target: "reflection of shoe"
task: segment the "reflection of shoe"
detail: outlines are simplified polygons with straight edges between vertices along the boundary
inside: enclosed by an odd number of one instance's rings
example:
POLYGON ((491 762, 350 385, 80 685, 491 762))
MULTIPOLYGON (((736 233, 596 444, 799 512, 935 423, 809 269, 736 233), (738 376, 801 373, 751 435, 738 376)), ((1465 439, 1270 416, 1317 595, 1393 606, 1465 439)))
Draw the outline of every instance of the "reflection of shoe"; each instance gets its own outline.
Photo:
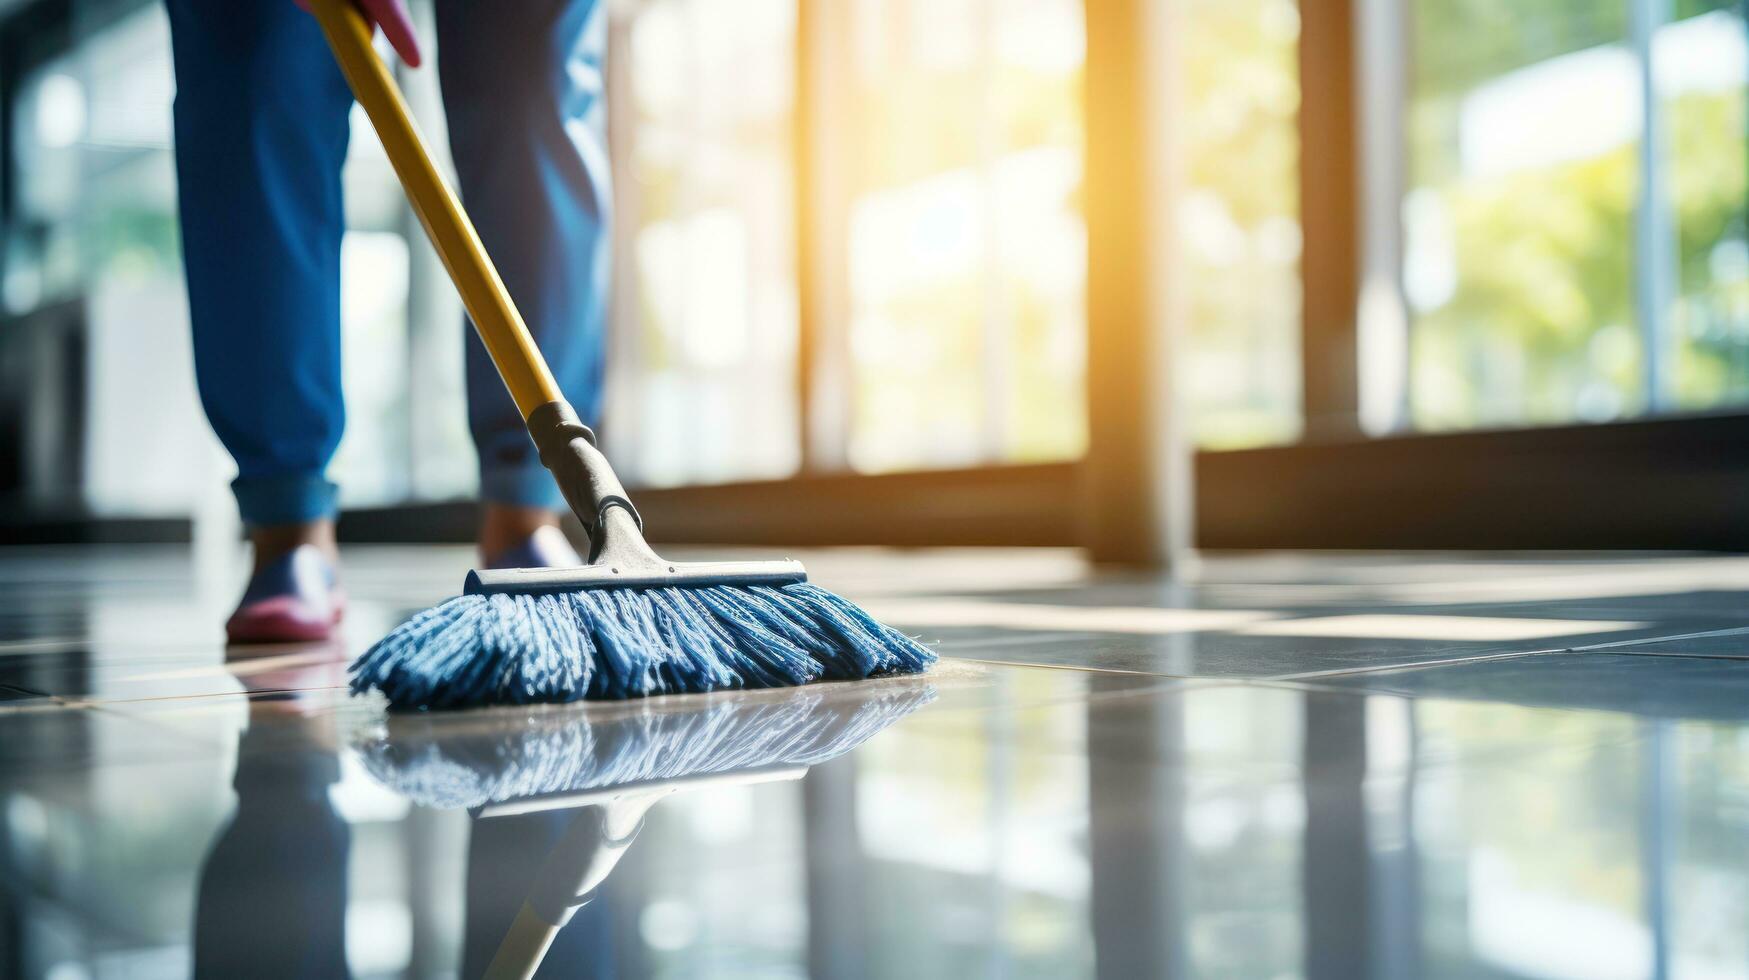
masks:
POLYGON ((583 560, 559 528, 548 525, 539 528, 521 543, 487 559, 487 568, 492 569, 565 567, 583 564, 583 560))
POLYGON ((225 668, 250 694, 250 713, 263 715, 306 716, 317 714, 332 705, 331 693, 346 688, 349 659, 345 643, 337 634, 321 641, 270 644, 236 643, 227 646, 225 668))
POLYGON ((336 569, 327 557, 314 545, 302 545, 263 568, 252 577, 236 611, 226 625, 228 640, 237 643, 316 641, 328 639, 344 613, 345 596, 338 585, 336 569))

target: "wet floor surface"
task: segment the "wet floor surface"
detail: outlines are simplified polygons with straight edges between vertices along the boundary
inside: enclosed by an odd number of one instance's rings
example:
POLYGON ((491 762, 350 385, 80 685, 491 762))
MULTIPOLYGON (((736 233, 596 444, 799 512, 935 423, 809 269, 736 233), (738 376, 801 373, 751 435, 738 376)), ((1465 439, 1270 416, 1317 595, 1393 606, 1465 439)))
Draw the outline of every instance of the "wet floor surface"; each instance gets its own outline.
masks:
POLYGON ((474 977, 498 962, 562 977, 719 976, 1749 977, 1749 559, 1281 555, 1208 559, 1189 583, 1091 572, 1068 551, 828 552, 801 554, 815 577, 938 647, 943 663, 927 677, 611 704, 389 716, 379 701, 344 693, 346 661, 411 611, 449 595, 469 563, 461 548, 374 548, 348 553, 346 578, 354 603, 342 641, 226 651, 218 635, 238 570, 172 549, 0 550, 0 977, 474 977))

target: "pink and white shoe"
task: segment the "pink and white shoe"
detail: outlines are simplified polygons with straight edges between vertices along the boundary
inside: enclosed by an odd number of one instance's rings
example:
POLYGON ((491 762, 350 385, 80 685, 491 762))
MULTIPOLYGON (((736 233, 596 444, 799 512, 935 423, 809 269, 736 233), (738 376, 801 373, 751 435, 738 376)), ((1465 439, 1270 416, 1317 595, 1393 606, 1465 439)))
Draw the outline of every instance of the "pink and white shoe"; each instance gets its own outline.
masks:
POLYGON ((225 626, 230 643, 308 642, 326 640, 333 634, 344 613, 345 596, 338 583, 337 569, 321 550, 313 545, 301 545, 253 575, 237 608, 225 626))

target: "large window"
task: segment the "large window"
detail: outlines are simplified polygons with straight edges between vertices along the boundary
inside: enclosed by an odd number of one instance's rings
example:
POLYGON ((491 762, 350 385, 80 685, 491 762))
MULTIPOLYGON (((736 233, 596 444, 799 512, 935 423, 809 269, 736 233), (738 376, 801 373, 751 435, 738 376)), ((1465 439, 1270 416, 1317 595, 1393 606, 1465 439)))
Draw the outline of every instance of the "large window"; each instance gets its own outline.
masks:
POLYGON ((1602 421, 1652 411, 1717 407, 1749 400, 1749 249, 1745 242, 1745 88, 1749 55, 1740 7, 1711 0, 1631 0, 1617 5, 1548 0, 1503 5, 1477 0, 1416 0, 1412 3, 1403 279, 1412 318, 1410 405, 1413 423, 1426 428, 1602 421))
MULTIPOLYGON (((1085 448, 1085 227, 1081 212, 1085 11, 1077 0, 865 0, 799 8, 790 0, 764 0, 728 13, 703 0, 654 0, 627 8, 616 47, 615 142, 622 221, 613 404, 609 426, 635 479, 661 485, 789 476, 800 468, 877 472, 1077 459, 1085 448), (802 398, 800 376, 810 377, 816 398, 802 398), (809 238, 809 254, 798 254, 798 226, 809 238)), ((1296 8, 1292 0, 1198 1, 1186 14, 1184 128, 1190 175, 1180 223, 1190 338, 1186 388, 1200 443, 1218 448, 1288 441, 1299 433, 1296 8)))
POLYGON ((1181 372, 1196 442, 1207 449, 1224 449, 1293 441, 1301 431, 1299 258, 1301 247, 1297 186, 1299 89, 1297 75, 1298 8, 1294 0, 1191 0, 1184 13, 1185 39, 1176 47, 1183 59, 1183 104, 1187 184, 1178 211, 1182 281, 1187 294, 1188 370, 1181 372))
POLYGON ((1670 280, 1663 311, 1671 349, 1667 404, 1677 408, 1708 408, 1749 403, 1749 182, 1749 30, 1740 4, 1713 0, 1682 0, 1674 22, 1659 26, 1653 43, 1655 96, 1662 121, 1663 168, 1669 186, 1664 195, 1675 227, 1664 229, 1672 253, 1662 266, 1670 280))
POLYGON ((959 0, 946 4, 863 2, 816 5, 801 19, 794 0, 766 0, 727 7, 702 0, 655 0, 629 8, 616 50, 615 155, 620 162, 622 244, 612 431, 632 445, 627 468, 643 483, 671 484, 788 476, 801 467, 806 437, 814 470, 884 471, 1077 457, 1085 441, 1082 398, 1085 238, 1079 211, 1081 8, 1074 0, 959 0), (796 79, 807 79, 812 111, 798 107, 796 79), (803 404, 801 378, 806 372, 822 396, 803 404), (798 255, 798 226, 806 227, 815 250, 798 255), (802 310, 800 278, 805 274, 816 302, 802 310))
POLYGON ((1074 457, 1085 443, 1083 398, 1085 235, 1076 200, 1081 181, 1079 79, 1084 56, 1080 6, 1072 0, 859 0, 846 6, 850 124, 844 127, 848 298, 846 317, 852 393, 848 461, 862 471, 1074 457))
POLYGON ((616 27, 610 59, 610 122, 618 207, 616 323, 606 432, 621 470, 642 483, 663 485, 788 476, 796 471, 800 457, 797 389, 798 311, 791 140, 795 117, 796 8, 793 0, 747 0, 731 4, 702 0, 655 0, 638 7, 616 27))

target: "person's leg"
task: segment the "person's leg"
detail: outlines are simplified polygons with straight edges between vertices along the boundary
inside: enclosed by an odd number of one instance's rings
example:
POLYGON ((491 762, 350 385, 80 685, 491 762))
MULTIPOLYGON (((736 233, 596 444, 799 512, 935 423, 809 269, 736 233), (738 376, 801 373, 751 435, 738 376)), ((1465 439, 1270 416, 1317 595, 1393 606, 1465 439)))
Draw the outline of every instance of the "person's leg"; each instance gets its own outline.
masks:
MULTIPOLYGON (((606 17, 605 0, 570 0, 539 4, 437 0, 438 67, 461 194, 484 243, 560 385, 585 422, 594 424, 599 416, 605 355, 610 203, 603 81, 606 17)), ((525 543, 539 526, 555 523, 565 504, 549 474, 541 466, 522 419, 472 328, 466 340, 470 427, 480 459, 482 497, 486 506, 480 544, 488 561, 525 543)))
POLYGON ((343 227, 340 170, 346 153, 351 96, 312 18, 288 1, 237 3, 226 0, 168 0, 177 88, 174 117, 180 212, 198 386, 208 420, 239 468, 234 488, 242 515, 256 539, 258 567, 301 544, 314 544, 331 556, 335 490, 323 473, 341 435, 343 416, 340 381, 339 256, 343 227))

